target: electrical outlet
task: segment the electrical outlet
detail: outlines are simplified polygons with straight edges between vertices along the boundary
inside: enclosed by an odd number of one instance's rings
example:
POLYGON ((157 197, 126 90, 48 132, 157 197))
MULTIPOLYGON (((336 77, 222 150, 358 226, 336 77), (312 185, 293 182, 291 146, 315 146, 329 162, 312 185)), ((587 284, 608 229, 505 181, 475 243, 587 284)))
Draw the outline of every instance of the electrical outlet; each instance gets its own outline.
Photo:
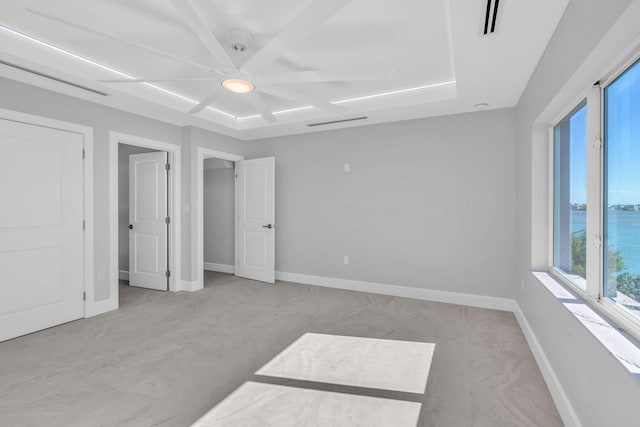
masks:
POLYGON ((349 263, 349 256, 344 255, 346 256, 343 257, 343 261, 345 265, 348 265, 349 263))
POLYGON ((344 172, 346 173, 350 173, 350 165, 349 163, 345 163, 344 166, 344 172))

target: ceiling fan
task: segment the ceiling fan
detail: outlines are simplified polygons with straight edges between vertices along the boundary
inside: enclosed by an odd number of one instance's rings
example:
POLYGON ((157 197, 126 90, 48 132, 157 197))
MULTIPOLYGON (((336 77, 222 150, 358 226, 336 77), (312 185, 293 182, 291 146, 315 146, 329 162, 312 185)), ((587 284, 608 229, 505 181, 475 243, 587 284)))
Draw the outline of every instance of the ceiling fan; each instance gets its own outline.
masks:
MULTIPOLYGON (((242 95, 268 124, 278 121, 270 110, 263 95, 268 94, 335 113, 344 111, 343 107, 310 97, 295 91, 284 88, 279 85, 289 83, 379 80, 390 78, 393 73, 393 68, 345 69, 298 71, 272 73, 260 72, 273 63, 292 46, 309 35, 319 26, 349 4, 353 0, 316 0, 286 26, 241 66, 236 66, 219 41, 209 30, 199 15, 188 0, 169 0, 182 19, 191 29, 210 53, 216 65, 212 67, 187 59, 86 27, 49 14, 30 9, 30 12, 51 20, 140 48, 185 63, 213 74, 205 77, 157 78, 99 80, 103 83, 134 83, 178 81, 220 81, 223 89, 242 95)), ((235 51, 245 52, 253 36, 245 30, 231 29, 226 32, 226 37, 235 51)), ((215 101, 218 94, 217 88, 187 113, 195 114, 206 108, 215 101)))

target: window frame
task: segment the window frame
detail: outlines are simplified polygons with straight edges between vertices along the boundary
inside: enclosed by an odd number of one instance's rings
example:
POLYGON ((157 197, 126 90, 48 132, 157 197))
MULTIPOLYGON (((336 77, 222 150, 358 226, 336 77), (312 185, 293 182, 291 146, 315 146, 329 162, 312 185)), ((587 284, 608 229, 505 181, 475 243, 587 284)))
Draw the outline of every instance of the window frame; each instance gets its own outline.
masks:
POLYGON ((549 204, 550 208, 549 215, 549 222, 550 226, 549 233, 549 269, 554 275, 573 288, 573 289, 583 293, 588 291, 587 281, 579 276, 569 274, 555 267, 555 225, 555 208, 556 184, 554 175, 556 168, 555 162, 556 146, 555 148, 556 137, 555 128, 563 121, 576 113, 586 106, 587 117, 589 113, 589 97, 585 95, 569 109, 565 111, 553 120, 549 128, 549 151, 550 155, 549 174, 549 204))
POLYGON ((604 237, 604 208, 605 176, 604 151, 605 90, 632 66, 640 66, 640 48, 623 62, 611 67, 608 73, 591 87, 585 90, 557 116, 549 123, 549 209, 548 270, 552 276, 589 302, 591 306, 622 328, 636 339, 640 341, 640 319, 604 296, 604 258, 605 254, 603 241, 604 237), (585 287, 582 287, 563 272, 554 267, 554 172, 555 166, 554 127, 579 107, 583 102, 587 108, 587 198, 586 241, 586 272, 585 287))

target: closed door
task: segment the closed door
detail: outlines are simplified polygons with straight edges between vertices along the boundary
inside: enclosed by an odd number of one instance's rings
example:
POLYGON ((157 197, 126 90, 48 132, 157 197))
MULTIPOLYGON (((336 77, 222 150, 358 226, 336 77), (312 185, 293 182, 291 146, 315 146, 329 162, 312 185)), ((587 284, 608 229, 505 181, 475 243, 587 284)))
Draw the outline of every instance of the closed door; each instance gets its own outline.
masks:
POLYGON ((167 177, 168 172, 165 168, 167 161, 167 152, 152 152, 129 156, 129 220, 129 263, 130 267, 129 276, 130 286, 159 290, 168 290, 168 240, 167 177))
POLYGON ((80 318, 84 316, 83 249, 83 139, 79 134, 23 123, 0 119, 0 341, 12 338, 80 318))
POLYGON ((271 283, 275 283, 275 181, 275 157, 237 161, 237 184, 236 188, 238 225, 237 230, 237 264, 236 275, 242 277, 271 283))

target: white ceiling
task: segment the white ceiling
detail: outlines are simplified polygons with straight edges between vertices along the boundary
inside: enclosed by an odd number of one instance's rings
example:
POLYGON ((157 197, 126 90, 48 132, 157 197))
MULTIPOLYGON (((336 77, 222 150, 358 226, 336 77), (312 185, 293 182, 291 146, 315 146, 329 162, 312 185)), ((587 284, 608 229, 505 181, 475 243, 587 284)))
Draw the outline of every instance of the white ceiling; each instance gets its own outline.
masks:
MULTIPOLYGON (((245 140, 407 119, 473 111, 477 103, 488 103, 490 108, 504 108, 516 105, 569 0, 502 0, 495 34, 482 36, 486 0, 354 0, 315 28, 311 34, 293 45, 275 62, 259 72, 384 68, 394 69, 391 78, 372 81, 360 81, 280 84, 282 88, 322 102, 334 103, 340 100, 344 111, 337 113, 314 108, 280 112, 306 106, 294 101, 264 94, 265 101, 279 121, 272 124, 266 122, 244 96, 224 91, 218 81, 171 81, 154 83, 154 87, 138 83, 120 84, 102 83, 97 80, 123 78, 114 72, 69 55, 74 54, 138 78, 221 77, 199 67, 44 17, 42 13, 213 68, 218 66, 204 45, 167 0, 3 0, 0 6, 0 44, 2 50, 0 59, 110 94, 105 97, 1 65, 1 75, 180 125, 194 125, 245 140), (309 128, 309 123, 361 117, 369 117, 365 120, 309 128), (213 95, 211 107, 193 115, 186 114, 195 104, 213 95), (402 92, 373 97, 368 96, 397 91, 402 92), (10 32, 7 28, 21 32, 23 36, 10 32)), ((314 1, 310 0, 191 0, 191 4, 210 31, 221 43, 237 67, 241 66, 314 1), (230 27, 248 30, 255 37, 246 53, 236 53, 226 41, 225 33, 230 27)))

